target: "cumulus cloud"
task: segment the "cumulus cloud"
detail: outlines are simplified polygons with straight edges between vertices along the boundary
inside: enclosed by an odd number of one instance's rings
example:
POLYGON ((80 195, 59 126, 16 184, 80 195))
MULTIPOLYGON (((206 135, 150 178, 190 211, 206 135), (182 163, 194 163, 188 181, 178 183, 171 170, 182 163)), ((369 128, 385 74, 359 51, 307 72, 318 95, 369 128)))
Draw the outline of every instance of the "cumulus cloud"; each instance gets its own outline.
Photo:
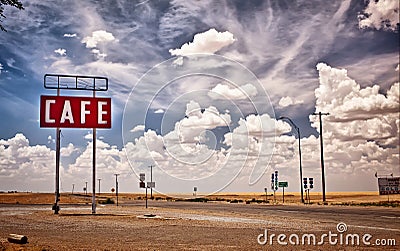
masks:
POLYGON ((105 53, 101 53, 100 50, 96 49, 92 49, 91 52, 95 55, 97 59, 103 59, 108 55, 105 53))
POLYGON ((70 155, 78 151, 79 149, 75 147, 72 143, 69 143, 67 147, 63 147, 60 149, 60 153, 62 157, 67 157, 72 156, 70 155))
POLYGON ((130 132, 140 132, 145 130, 145 126, 143 125, 136 125, 135 127, 130 130, 130 132))
POLYGON ((377 1, 370 1, 363 13, 358 15, 359 21, 359 27, 363 29, 364 28, 374 28, 378 30, 382 29, 387 30, 395 31, 399 29, 399 2, 394 0, 381 0, 377 1))
POLYGON ((232 88, 231 89, 229 85, 221 84, 217 84, 212 90, 208 92, 208 96, 212 98, 213 99, 224 99, 224 98, 232 100, 237 100, 248 99, 249 97, 253 97, 257 95, 257 90, 255 86, 249 83, 237 88, 232 88))
POLYGON ((47 182, 54 177, 53 174, 55 152, 45 146, 40 145, 30 146, 29 141, 23 134, 18 133, 13 137, 7 140, 1 139, 0 142, 0 189, 19 189, 30 190, 32 186, 39 190, 50 190, 52 182, 47 182), (16 184, 15 179, 17 176, 19 180, 27 181, 16 184))
POLYGON ((92 36, 87 36, 83 38, 81 42, 85 44, 86 44, 86 48, 93 48, 97 47, 98 43, 105 42, 110 42, 114 40, 115 40, 115 38, 112 33, 102 30, 92 31, 92 36))
POLYGON ((305 102, 302 100, 298 100, 300 99, 293 100, 291 97, 287 96, 286 97, 282 97, 279 102, 279 106, 283 107, 287 107, 292 105, 301 104, 305 102))
POLYGON ((190 42, 183 45, 178 49, 170 49, 169 51, 172 56, 184 56, 189 54, 198 53, 214 53, 227 46, 231 44, 237 40, 233 36, 233 34, 228 31, 223 32, 219 32, 213 28, 209 30, 195 35, 194 34, 193 42, 190 42))
POLYGON ((84 137, 85 140, 92 140, 93 138, 93 134, 89 132, 90 133, 87 133, 84 137))
POLYGON ((160 109, 155 110, 154 113, 157 114, 161 114, 165 112, 164 110, 160 108, 160 109))
POLYGON ((63 37, 72 38, 77 36, 77 34, 75 33, 71 34, 69 33, 65 33, 63 36, 63 37))
POLYGON ((323 63, 319 63, 317 66, 319 73, 320 86, 315 91, 315 95, 317 99, 317 106, 332 113, 331 119, 338 121, 361 120, 398 112, 399 107, 398 100, 398 83, 395 83, 388 92, 386 96, 381 93, 379 84, 371 87, 361 88, 358 83, 347 75, 347 70, 343 69, 335 69, 323 63))
POLYGON ((186 117, 175 124, 175 130, 182 142, 188 143, 191 142, 199 142, 199 135, 204 131, 213 129, 217 127, 228 127, 231 122, 231 118, 230 114, 222 114, 213 106, 209 106, 208 108, 202 109, 198 103, 194 101, 190 101, 187 105, 186 113, 186 117))
POLYGON ((66 54, 66 50, 62 48, 57 48, 59 49, 54 50, 55 53, 60 55, 61 56, 65 56, 66 54))
MULTIPOLYGON (((348 76, 346 70, 333 68, 323 63, 319 63, 317 66, 319 73, 320 86, 315 91, 317 111, 330 112, 329 116, 324 117, 324 122, 323 127, 327 158, 331 165, 336 166, 342 170, 354 171, 354 168, 368 170, 377 168, 387 170, 399 166, 399 128, 400 122, 399 115, 400 103, 399 105, 400 88, 399 83, 394 83, 384 96, 381 92, 379 86, 361 88, 359 84, 348 76), (380 163, 378 167, 376 163, 380 163)), ((309 116, 313 126, 319 128, 319 122, 315 116, 309 116)))

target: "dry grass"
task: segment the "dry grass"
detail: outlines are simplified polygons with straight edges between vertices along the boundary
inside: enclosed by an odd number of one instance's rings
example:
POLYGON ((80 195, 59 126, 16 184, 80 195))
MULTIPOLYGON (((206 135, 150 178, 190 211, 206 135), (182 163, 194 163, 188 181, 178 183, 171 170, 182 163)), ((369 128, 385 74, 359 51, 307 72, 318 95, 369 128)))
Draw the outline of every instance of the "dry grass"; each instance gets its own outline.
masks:
MULTIPOLYGON (((347 205, 351 204, 372 203, 384 202, 388 201, 388 195, 379 195, 378 192, 328 192, 326 195, 326 199, 329 204, 339 204, 347 205)), ((54 194, 50 193, 0 193, 0 204, 54 204, 54 194)), ((266 198, 265 193, 216 193, 218 194, 204 196, 204 201, 216 201, 228 203, 232 201, 241 203, 245 203, 246 201, 254 203, 264 203, 266 198)), ((77 194, 62 194, 60 202, 62 204, 91 204, 91 195, 77 194)), ((144 199, 144 194, 121 193, 118 200, 122 203, 140 199, 144 199)), ((300 193, 285 193, 285 204, 300 204, 300 193)), ((191 195, 181 195, 169 196, 158 194, 153 194, 155 199, 164 200, 174 200, 177 198, 190 198, 194 199, 195 197, 191 195)), ((317 192, 311 192, 310 195, 312 203, 322 203, 322 194, 317 192)), ((97 197, 98 201, 104 201, 108 198, 115 198, 115 195, 110 193, 104 193, 97 197)), ((277 192, 275 196, 277 202, 282 203, 282 192, 277 192)), ((390 201, 400 201, 400 195, 390 195, 390 201)), ((268 193, 268 200, 271 204, 274 198, 273 193, 268 193)), ((200 194, 196 197, 202 197, 200 194)))

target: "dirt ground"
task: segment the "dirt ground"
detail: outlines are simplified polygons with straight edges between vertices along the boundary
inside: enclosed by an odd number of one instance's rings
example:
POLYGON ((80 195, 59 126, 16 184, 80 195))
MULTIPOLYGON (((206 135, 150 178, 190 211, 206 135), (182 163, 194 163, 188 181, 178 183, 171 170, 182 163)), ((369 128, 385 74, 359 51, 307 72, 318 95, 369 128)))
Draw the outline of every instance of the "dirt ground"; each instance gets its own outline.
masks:
MULTIPOLYGON (((350 246, 322 244, 317 246, 309 245, 279 245, 275 239, 273 244, 260 245, 257 241, 257 237, 264 232, 266 228, 274 233, 300 234, 306 230, 311 231, 317 235, 335 229, 340 218, 353 225, 353 230, 362 233, 367 231, 377 237, 396 237, 400 232, 400 209, 394 208, 346 207, 351 209, 345 211, 343 207, 313 205, 310 211, 305 211, 299 215, 290 212, 301 210, 304 206, 293 205, 275 207, 267 204, 233 205, 226 202, 182 202, 150 201, 148 210, 144 208, 144 201, 136 200, 140 195, 122 195, 120 205, 98 205, 96 216, 91 214, 89 197, 78 195, 72 196, 64 194, 61 198, 61 210, 59 215, 54 215, 50 205, 54 199, 54 194, 24 194, 0 194, 0 250, 382 250, 384 247, 370 246, 350 246), (7 236, 12 233, 28 236, 28 244, 12 244, 7 241, 7 236), (383 226, 375 227, 375 221, 368 222, 370 212, 382 212, 383 226), (366 215, 356 220, 358 213, 366 215), (336 216, 336 210, 342 216, 336 216), (271 213, 264 213, 267 208, 271 213), (373 226, 363 229, 362 226, 373 226)), ((399 250, 399 243, 395 246, 385 246, 384 250, 399 250)), ((254 198, 255 194, 239 197, 244 200, 254 198)), ((113 195, 102 195, 101 200, 113 195)), ((345 201, 354 201, 356 197, 350 199, 345 201)))

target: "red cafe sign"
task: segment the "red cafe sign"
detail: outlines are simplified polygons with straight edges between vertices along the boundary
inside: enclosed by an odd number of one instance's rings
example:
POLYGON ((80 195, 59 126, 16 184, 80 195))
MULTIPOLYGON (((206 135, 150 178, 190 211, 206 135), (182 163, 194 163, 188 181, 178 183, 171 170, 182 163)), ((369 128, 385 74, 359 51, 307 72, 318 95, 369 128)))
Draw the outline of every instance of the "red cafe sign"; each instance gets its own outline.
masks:
POLYGON ((111 98, 76 97, 78 96, 71 97, 69 96, 41 96, 40 107, 40 127, 48 127, 55 128, 53 127, 68 128, 111 128, 111 98))

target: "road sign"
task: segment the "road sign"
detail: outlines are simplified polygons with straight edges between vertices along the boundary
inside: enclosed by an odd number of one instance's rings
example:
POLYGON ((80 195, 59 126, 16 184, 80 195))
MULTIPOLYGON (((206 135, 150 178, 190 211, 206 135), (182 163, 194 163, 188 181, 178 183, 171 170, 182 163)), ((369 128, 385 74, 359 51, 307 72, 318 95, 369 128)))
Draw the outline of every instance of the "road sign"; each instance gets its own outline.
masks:
POLYGON ((155 188, 155 182, 154 181, 152 182, 147 182, 147 187, 150 188, 155 188))
POLYGON ((140 173, 139 176, 140 181, 145 181, 145 173, 140 173))
POLYGON ((76 97, 66 96, 46 96, 42 95, 40 105, 40 127, 63 128, 111 128, 111 98, 76 97))
POLYGON ((141 188, 145 188, 145 182, 141 181, 140 180, 139 187, 141 188))
POLYGON ((282 181, 284 182, 278 182, 278 187, 286 187, 284 188, 288 187, 288 182, 286 181, 282 181))

